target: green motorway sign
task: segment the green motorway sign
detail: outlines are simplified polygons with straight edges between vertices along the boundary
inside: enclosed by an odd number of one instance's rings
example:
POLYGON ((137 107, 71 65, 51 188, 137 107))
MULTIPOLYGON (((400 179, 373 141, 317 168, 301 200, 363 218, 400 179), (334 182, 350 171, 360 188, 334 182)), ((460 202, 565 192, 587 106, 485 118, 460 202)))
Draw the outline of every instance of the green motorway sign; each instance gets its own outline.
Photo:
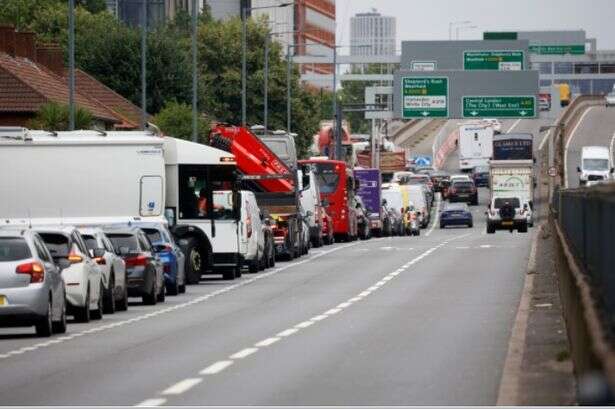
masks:
POLYGON ((482 50, 480 51, 464 51, 464 70, 488 70, 511 71, 520 71, 524 69, 524 51, 508 50, 482 50))
POLYGON ((402 117, 406 118, 448 117, 448 105, 449 81, 447 77, 403 77, 401 94, 402 100, 402 117))
POLYGON ((536 101, 535 96, 463 96, 463 118, 493 117, 500 118, 532 118, 536 116, 536 101))
POLYGON ((581 44, 575 45, 530 45, 529 49, 531 53, 545 55, 564 55, 568 54, 575 55, 585 55, 585 45, 581 44))

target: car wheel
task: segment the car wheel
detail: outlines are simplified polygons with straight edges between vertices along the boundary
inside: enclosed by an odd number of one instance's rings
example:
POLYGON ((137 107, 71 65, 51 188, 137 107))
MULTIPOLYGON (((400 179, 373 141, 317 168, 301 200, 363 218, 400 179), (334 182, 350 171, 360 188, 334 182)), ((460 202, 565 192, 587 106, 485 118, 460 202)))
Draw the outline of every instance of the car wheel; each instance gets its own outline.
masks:
POLYGON ((115 290, 115 282, 114 275, 112 274, 109 281, 109 288, 104 291, 104 297, 103 301, 104 307, 104 314, 114 314, 116 310, 116 304, 114 292, 115 290))
POLYGON ((103 284, 101 281, 99 288, 99 295, 97 303, 97 306, 96 310, 92 311, 91 315, 92 319, 97 320, 98 320, 102 319, 103 315, 104 307, 104 295, 103 284))
POLYGON ((52 327, 53 333, 60 334, 61 334, 65 333, 67 329, 66 308, 66 302, 64 301, 63 303, 61 315, 60 320, 56 321, 52 323, 52 327))
POLYGON ((233 268, 226 267, 228 268, 224 268, 223 273, 222 275, 224 280, 234 280, 235 278, 235 270, 234 266, 233 268))
POLYGON ((440 223, 440 229, 445 229, 446 225, 444 223, 440 223))
POLYGON ((91 318, 89 305, 90 303, 90 288, 88 287, 86 296, 85 305, 82 307, 75 307, 74 317, 77 322, 85 323, 89 322, 91 318))
POLYGON ((126 277, 124 281, 123 294, 122 298, 116 305, 116 309, 119 311, 126 311, 128 308, 128 289, 126 284, 127 282, 126 277))
POLYGON ((274 266, 275 268, 276 260, 275 249, 274 251, 272 248, 270 256, 269 267, 273 268, 274 266))
POLYGON ((186 291, 186 285, 181 285, 178 287, 179 291, 180 294, 184 294, 186 291))
POLYGON ((185 272, 187 284, 198 284, 201 278, 201 275, 204 269, 207 258, 200 247, 198 246, 198 242, 193 238, 187 239, 186 252, 186 261, 185 272))
POLYGON ((175 296, 179 294, 180 293, 179 286, 176 280, 176 282, 172 284, 168 284, 164 287, 166 287, 166 293, 171 296, 175 296))
POLYGON ((47 307, 46 314, 42 317, 40 317, 38 321, 35 325, 36 334, 40 337, 48 337, 52 335, 53 326, 52 317, 52 303, 50 298, 47 303, 47 307))
POLYGON ((468 224, 469 229, 470 228, 473 228, 473 223, 472 222, 468 224))
POLYGON ((518 228, 518 232, 521 233, 526 233, 528 232, 528 228, 527 224, 526 224, 522 225, 522 226, 518 228))
POLYGON ((142 297, 143 304, 148 305, 156 305, 157 301, 156 287, 156 283, 152 281, 152 285, 150 290, 147 294, 143 294, 142 297))
POLYGON ((487 224, 487 234, 494 234, 495 232, 495 226, 494 226, 491 224, 487 224))

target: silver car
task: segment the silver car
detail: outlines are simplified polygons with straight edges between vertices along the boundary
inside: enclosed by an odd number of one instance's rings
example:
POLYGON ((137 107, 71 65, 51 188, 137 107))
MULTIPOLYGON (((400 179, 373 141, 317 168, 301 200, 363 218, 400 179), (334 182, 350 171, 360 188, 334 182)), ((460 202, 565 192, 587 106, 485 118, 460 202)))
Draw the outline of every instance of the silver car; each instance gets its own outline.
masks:
POLYGON ((36 334, 40 336, 49 336, 53 333, 66 333, 66 315, 65 285, 61 272, 62 267, 66 268, 70 263, 65 259, 59 260, 57 266, 40 236, 36 233, 28 229, 0 229, 0 326, 35 326, 36 334))

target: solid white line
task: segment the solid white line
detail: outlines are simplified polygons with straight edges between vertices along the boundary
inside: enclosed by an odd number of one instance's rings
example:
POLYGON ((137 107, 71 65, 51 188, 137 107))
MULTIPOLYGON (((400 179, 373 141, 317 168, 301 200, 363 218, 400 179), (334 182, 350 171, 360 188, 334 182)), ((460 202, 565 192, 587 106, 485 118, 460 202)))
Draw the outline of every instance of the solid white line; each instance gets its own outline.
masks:
POLYGON ((324 313, 326 315, 333 315, 338 313, 342 310, 338 308, 334 308, 329 310, 324 313))
POLYGON ((427 238, 433 232, 437 224, 438 224, 440 211, 441 203, 441 199, 440 194, 438 194, 435 214, 435 218, 433 221, 432 225, 429 230, 425 235, 427 238))
POLYGON ((577 130, 584 120, 585 116, 592 110, 596 107, 594 106, 590 107, 584 112, 572 131, 565 145, 564 158, 564 186, 567 187, 569 182, 568 179, 568 154, 569 146, 575 135, 577 130))
POLYGON ((611 166, 614 166, 612 165, 615 161, 615 133, 614 133, 610 143, 610 150, 611 162, 611 166))
POLYGON ((258 348, 246 348, 234 354, 229 357, 231 359, 242 359, 249 356, 258 351, 258 348))
POLYGON ((158 398, 154 399, 148 399, 134 406, 139 407, 155 407, 164 405, 167 401, 167 399, 161 398, 158 398))
POLYGON ((277 334, 276 333, 276 337, 286 337, 294 334, 298 332, 299 330, 295 328, 289 328, 289 329, 282 331, 277 334))
POLYGON ((279 341, 281 339, 278 337, 270 337, 255 344, 256 347, 264 347, 269 346, 279 341))
POLYGON ((300 323, 296 325, 295 324, 295 328, 297 328, 302 329, 307 328, 311 326, 316 322, 312 321, 309 321, 309 320, 300 323))
POLYGON ((517 119, 508 130, 507 133, 513 132, 511 131, 518 126, 522 119, 517 119))
POLYGON ((233 361, 227 360, 225 361, 219 361, 207 367, 199 372, 199 374, 204 375, 214 375, 224 370, 233 364, 233 361))
POLYGON ((549 129, 543 138, 539 146, 539 151, 542 151, 546 142, 548 141, 551 135, 552 131, 552 129, 549 129))
POLYGON ((182 394, 203 381, 203 378, 189 378, 184 380, 183 380, 168 388, 161 393, 164 395, 177 395, 182 394))

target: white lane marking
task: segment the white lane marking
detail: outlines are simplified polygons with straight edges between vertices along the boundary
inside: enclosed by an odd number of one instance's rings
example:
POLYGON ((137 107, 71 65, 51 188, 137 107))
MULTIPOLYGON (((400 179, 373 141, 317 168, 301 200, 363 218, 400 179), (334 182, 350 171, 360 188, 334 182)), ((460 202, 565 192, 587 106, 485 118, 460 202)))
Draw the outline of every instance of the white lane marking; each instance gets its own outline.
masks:
POLYGON ((215 363, 210 365, 199 372, 200 375, 213 375, 217 374, 221 372, 233 364, 233 360, 225 360, 223 361, 219 361, 215 363))
POLYGON ((614 133, 611 140, 610 145, 611 167, 612 165, 615 161, 615 133, 614 133))
POLYGON ((286 337, 294 334, 299 331, 298 329, 294 328, 289 328, 276 334, 276 337, 286 337))
POLYGON ((542 151, 546 142, 548 141, 551 135, 552 131, 552 129, 549 129, 546 133, 541 142, 539 146, 539 151, 542 151))
POLYGON ((337 307, 338 308, 343 309, 348 307, 352 305, 352 303, 350 302, 342 302, 344 303, 340 303, 337 307))
POLYGON ((266 339, 265 339, 255 344, 256 347, 264 347, 269 346, 279 341, 281 339, 278 337, 271 337, 266 339))
POLYGON ((517 119, 508 130, 507 133, 513 132, 511 131, 518 126, 522 119, 517 119))
MULTIPOLYGON (((312 318, 311 317, 311 321, 319 321, 323 320, 327 318, 327 316, 323 314, 316 316, 312 318)), ((356 296, 355 298, 357 298, 356 296)))
POLYGON ((578 129, 583 122, 587 114, 595 108, 597 108, 593 106, 587 109, 582 115, 577 123, 573 129, 565 145, 564 156, 564 186, 567 187, 569 183, 568 178, 568 154, 569 146, 573 139, 578 129))
POLYGON ((231 359, 242 359, 247 357, 258 351, 258 348, 246 348, 234 354, 229 357, 231 359))
POLYGON ((189 390, 193 387, 202 382, 204 380, 201 378, 189 378, 179 382, 168 388, 161 393, 164 395, 178 395, 183 393, 189 390))
MULTIPOLYGON (((123 326, 182 309, 198 304, 236 289, 250 284, 256 281, 269 277, 286 270, 309 262, 342 249, 351 247, 364 243, 362 242, 355 242, 330 249, 311 256, 302 260, 269 271, 239 282, 219 289, 210 293, 202 295, 189 301, 162 309, 154 312, 149 312, 140 316, 84 330, 78 333, 60 337, 53 340, 36 344, 0 354, 0 360, 5 359, 28 352, 31 352, 54 345, 63 343, 85 335, 89 335, 123 326)), ((130 311, 148 311, 145 308, 131 307, 130 311)))
POLYGON ((136 407, 155 407, 164 405, 167 401, 167 399, 161 398, 157 398, 155 399, 147 399, 136 405, 136 407))
POLYGON ((440 211, 441 203, 441 198, 440 194, 438 194, 435 214, 435 218, 433 221, 432 225, 429 230, 429 231, 424 235, 428 237, 434 230, 437 224, 438 224, 440 211))
MULTIPOLYGON (((390 274, 402 272, 408 269, 411 265, 451 242, 451 241, 469 236, 472 233, 469 233, 446 240, 435 246, 427 250, 420 255, 390 274)), ((162 392, 163 395, 180 394, 188 390, 202 381, 202 378, 189 378, 176 384, 162 392)), ((300 328, 306 328, 331 315, 339 313, 343 309, 338 307, 346 304, 346 308, 354 303, 346 300, 346 302, 339 304, 337 308, 330 309, 324 313, 309 320, 301 322, 294 327, 295 332, 300 328)), ((220 372, 234 363, 233 359, 225 361, 220 361, 213 364, 199 372, 200 375, 212 375, 220 372)), ((289 329, 281 332, 275 337, 268 338, 255 344, 255 346, 260 347, 269 346, 281 340, 282 334, 289 335, 293 333, 289 329)), ((247 354, 251 355, 259 350, 255 348, 247 348, 231 356, 231 359, 240 358, 247 354), (251 350, 249 354, 245 351, 251 350)), ((381 286, 390 281, 380 281, 381 286)), ((143 402, 153 401, 155 400, 148 400, 143 402)))

